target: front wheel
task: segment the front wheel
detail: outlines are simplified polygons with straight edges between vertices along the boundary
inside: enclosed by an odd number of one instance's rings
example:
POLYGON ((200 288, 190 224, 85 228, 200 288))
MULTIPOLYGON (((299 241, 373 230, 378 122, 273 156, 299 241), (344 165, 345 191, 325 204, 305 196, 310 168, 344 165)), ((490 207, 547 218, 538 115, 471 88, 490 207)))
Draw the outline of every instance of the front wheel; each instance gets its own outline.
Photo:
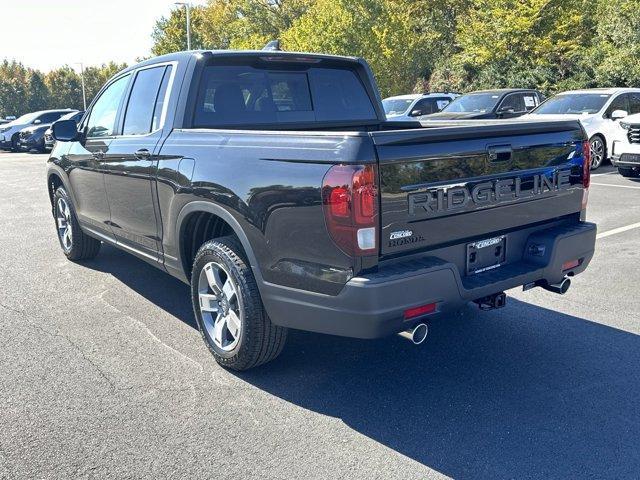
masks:
POLYGON ((85 234, 80 227, 70 198, 63 187, 60 187, 55 191, 53 200, 54 208, 54 214, 59 241, 63 251, 67 258, 71 260, 84 260, 94 258, 98 253, 101 246, 101 242, 85 234))
POLYGON ((287 329, 273 324, 264 310, 254 276, 250 268, 244 260, 243 252, 235 237, 225 237, 204 243, 195 256, 191 279, 192 302, 197 323, 204 341, 218 363, 224 367, 235 370, 246 370, 271 361, 281 353, 287 337, 287 329))
POLYGON ((590 140, 591 170, 595 170, 600 167, 606 158, 606 147, 603 139, 598 135, 594 135, 590 140))

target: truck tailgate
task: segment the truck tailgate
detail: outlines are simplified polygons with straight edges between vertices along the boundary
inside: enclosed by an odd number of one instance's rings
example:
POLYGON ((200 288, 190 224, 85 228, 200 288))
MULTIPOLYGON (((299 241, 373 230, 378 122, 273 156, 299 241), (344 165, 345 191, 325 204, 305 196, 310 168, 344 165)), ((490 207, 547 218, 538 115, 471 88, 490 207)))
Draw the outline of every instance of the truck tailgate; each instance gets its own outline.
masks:
POLYGON ((578 212, 582 209, 583 191, 582 174, 584 132, 578 121, 548 122, 500 121, 496 122, 450 123, 441 127, 410 130, 383 131, 370 133, 378 154, 381 200, 381 256, 394 255, 450 244, 493 237, 509 230, 554 219, 578 212))

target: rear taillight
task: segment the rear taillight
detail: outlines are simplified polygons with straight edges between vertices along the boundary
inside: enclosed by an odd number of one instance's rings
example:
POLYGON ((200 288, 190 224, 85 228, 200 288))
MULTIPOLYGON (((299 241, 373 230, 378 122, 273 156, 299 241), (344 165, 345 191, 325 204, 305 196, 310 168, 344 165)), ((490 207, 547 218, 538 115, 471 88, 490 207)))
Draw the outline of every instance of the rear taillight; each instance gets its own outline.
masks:
POLYGON ((350 255, 363 255, 375 253, 377 245, 378 200, 377 173, 374 165, 335 165, 329 169, 323 180, 322 191, 323 206, 327 228, 334 242, 346 253, 350 255))
POLYGON ((585 140, 582 145, 583 155, 583 165, 582 180, 584 189, 583 193, 582 204, 582 210, 586 210, 588 202, 588 198, 590 182, 591 160, 591 155, 590 142, 587 140, 585 140))
POLYGON ((591 159, 590 142, 586 139, 583 143, 583 184, 584 188, 589 188, 590 184, 591 159))

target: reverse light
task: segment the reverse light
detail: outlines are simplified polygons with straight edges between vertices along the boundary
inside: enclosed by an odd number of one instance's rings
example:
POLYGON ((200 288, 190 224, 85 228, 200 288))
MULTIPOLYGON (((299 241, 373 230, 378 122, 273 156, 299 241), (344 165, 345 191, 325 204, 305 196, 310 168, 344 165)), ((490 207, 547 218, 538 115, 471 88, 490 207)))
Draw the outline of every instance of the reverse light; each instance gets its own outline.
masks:
POLYGON ((335 165, 329 169, 323 180, 322 191, 323 206, 327 228, 334 242, 348 255, 367 254, 375 253, 377 245, 378 199, 377 172, 374 165, 335 165))
POLYGON ((411 308, 404 311, 404 320, 408 320, 424 315, 432 313, 436 311, 437 303, 431 303, 411 308))

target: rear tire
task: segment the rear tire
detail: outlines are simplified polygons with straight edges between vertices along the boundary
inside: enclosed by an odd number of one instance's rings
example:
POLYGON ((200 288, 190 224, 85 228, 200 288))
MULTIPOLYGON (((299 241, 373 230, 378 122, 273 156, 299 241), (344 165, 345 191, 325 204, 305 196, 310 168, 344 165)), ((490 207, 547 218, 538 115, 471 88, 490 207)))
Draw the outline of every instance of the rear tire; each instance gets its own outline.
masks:
POLYGON ((192 302, 197 323, 204 341, 218 363, 223 367, 239 371, 250 369, 275 359, 281 352, 286 341, 287 329, 273 324, 264 310, 253 272, 244 259, 244 253, 235 237, 223 237, 205 243, 199 249, 194 260, 191 279, 192 302))
POLYGON ((101 242, 87 235, 82 231, 78 222, 74 207, 69 196, 63 187, 60 187, 55 191, 53 200, 54 210, 54 217, 59 241, 62 248, 63 252, 68 259, 74 261, 92 259, 98 254, 101 246, 101 242))
POLYGON ((635 171, 630 167, 618 167, 618 173, 624 177, 629 178, 639 178, 640 176, 640 171, 635 171))

